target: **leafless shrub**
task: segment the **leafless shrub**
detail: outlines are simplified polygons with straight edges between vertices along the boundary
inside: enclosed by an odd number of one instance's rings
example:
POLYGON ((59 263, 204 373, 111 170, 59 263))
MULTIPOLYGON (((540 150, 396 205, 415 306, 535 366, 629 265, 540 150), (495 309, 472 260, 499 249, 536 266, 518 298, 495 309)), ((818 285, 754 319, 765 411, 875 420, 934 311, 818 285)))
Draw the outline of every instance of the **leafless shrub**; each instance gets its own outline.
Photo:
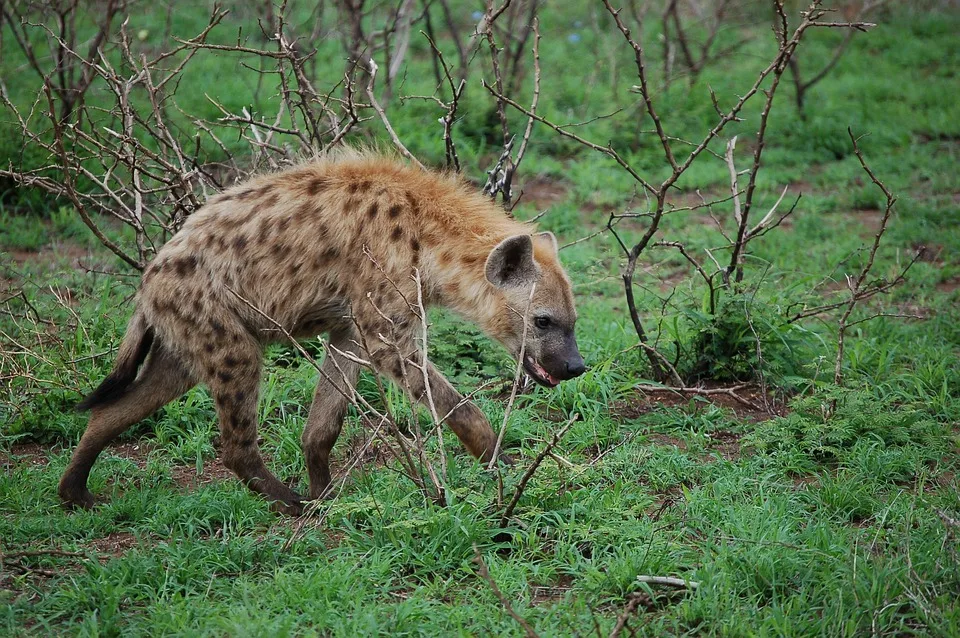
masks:
MULTIPOLYGON (((799 194, 786 206, 788 187, 784 186, 777 201, 764 211, 757 212, 757 183, 762 167, 768 127, 780 82, 805 34, 812 29, 840 28, 865 31, 874 25, 860 21, 831 21, 820 0, 815 0, 801 13, 799 22, 791 28, 782 0, 773 0, 776 22, 774 31, 778 48, 772 59, 747 89, 741 93, 732 106, 723 108, 717 95, 710 89, 709 96, 717 115, 716 124, 698 140, 688 141, 671 135, 661 118, 657 107, 644 46, 633 34, 621 15, 622 11, 605 0, 604 5, 626 43, 633 50, 638 82, 632 90, 640 96, 645 116, 653 128, 646 132, 658 140, 669 174, 663 181, 655 182, 645 177, 613 143, 600 144, 572 132, 568 126, 549 121, 501 92, 497 86, 486 86, 494 97, 563 136, 613 159, 636 183, 646 202, 646 211, 629 210, 610 212, 606 226, 622 251, 625 261, 622 278, 628 310, 641 347, 647 355, 654 380, 691 391, 669 358, 652 343, 638 311, 634 294, 634 277, 641 255, 650 248, 675 249, 703 280, 708 289, 710 314, 715 313, 720 291, 743 291, 745 259, 751 243, 782 223, 797 208, 799 194), (674 205, 671 192, 682 175, 702 156, 711 156, 725 163, 730 175, 729 195, 709 201, 701 195, 699 204, 674 205), (706 251, 706 261, 700 258, 680 241, 662 238, 661 223, 666 216, 704 210, 712 217, 723 240, 720 246, 706 251), (723 154, 712 150, 730 122, 738 121, 746 104, 753 99, 762 99, 757 133, 752 141, 751 161, 746 169, 738 169, 735 158, 737 137, 728 139, 723 154), (642 222, 640 240, 627 244, 619 228, 624 219, 642 222), (729 208, 732 223, 718 218, 714 211, 729 208)), ((677 3, 672 0, 666 5, 671 24, 678 25, 677 3)), ((631 4, 635 19, 647 8, 631 4)))
MULTIPOLYGON (((805 80, 801 68, 801 57, 796 55, 792 56, 789 61, 789 68, 794 86, 794 97, 796 105, 801 117, 805 117, 806 96, 808 91, 830 73, 843 55, 858 29, 848 29, 839 44, 835 47, 829 60, 821 68, 805 80)), ((886 3, 886 0, 863 0, 858 9, 850 5, 844 13, 848 18, 854 21, 862 21, 874 10, 886 3)))
POLYGON ((537 0, 526 2, 513 2, 505 0, 504 4, 495 8, 492 1, 488 2, 486 11, 477 28, 477 36, 485 41, 489 50, 494 79, 492 88, 483 80, 483 86, 492 92, 497 99, 497 113, 503 137, 503 151, 494 166, 487 172, 488 178, 483 191, 494 198, 500 193, 504 207, 511 208, 513 177, 525 154, 535 118, 540 92, 539 39, 539 22, 536 16, 537 0), (516 136, 512 133, 505 107, 509 100, 505 96, 514 94, 515 86, 519 83, 523 48, 531 31, 534 35, 533 51, 534 69, 533 95, 523 135, 515 158, 512 151, 516 136), (529 13, 527 27, 518 26, 517 16, 525 4, 529 13), (497 32, 503 32, 508 40, 507 46, 501 50, 497 43, 497 32), (505 29, 496 29, 498 21, 505 12, 507 16, 505 29))
POLYGON ((720 30, 726 26, 731 10, 731 0, 719 0, 705 3, 698 0, 690 0, 682 6, 680 0, 666 0, 661 16, 663 59, 663 80, 665 87, 669 87, 679 61, 692 85, 710 62, 728 56, 744 44, 746 40, 739 40, 732 45, 718 49, 715 45, 720 30), (689 32, 694 25, 705 33, 698 39, 693 38, 689 32))
MULTIPOLYGON (((38 188, 69 201, 100 242, 130 266, 141 271, 158 249, 202 203, 229 183, 265 166, 275 167, 292 162, 301 154, 320 151, 340 141, 360 119, 351 84, 346 83, 347 100, 316 91, 304 69, 310 54, 301 51, 296 40, 288 36, 283 11, 276 13, 275 51, 239 45, 227 46, 208 43, 208 35, 225 17, 224 10, 214 10, 204 31, 152 57, 136 52, 124 20, 114 38, 108 37, 109 23, 103 24, 88 53, 77 51, 73 22, 61 20, 60 33, 44 22, 30 22, 25 14, 13 14, 5 3, 5 18, 21 30, 20 46, 44 81, 30 108, 19 107, 1 86, 0 99, 30 145, 47 152, 47 162, 40 166, 0 166, 0 174, 23 186, 38 188), (182 112, 176 104, 176 92, 185 68, 199 52, 206 49, 254 57, 269 62, 282 90, 278 112, 268 119, 248 112, 232 113, 217 103, 224 117, 212 123, 182 112), (47 70, 31 51, 30 38, 39 30, 55 43, 54 67, 47 70), (133 247, 113 239, 104 226, 111 217, 134 230, 133 247), (222 139, 232 129, 249 144, 253 161, 238 157, 222 139), (108 106, 92 106, 81 98, 93 84, 110 99, 108 106)), ((118 5, 110 1, 112 19, 118 5)))

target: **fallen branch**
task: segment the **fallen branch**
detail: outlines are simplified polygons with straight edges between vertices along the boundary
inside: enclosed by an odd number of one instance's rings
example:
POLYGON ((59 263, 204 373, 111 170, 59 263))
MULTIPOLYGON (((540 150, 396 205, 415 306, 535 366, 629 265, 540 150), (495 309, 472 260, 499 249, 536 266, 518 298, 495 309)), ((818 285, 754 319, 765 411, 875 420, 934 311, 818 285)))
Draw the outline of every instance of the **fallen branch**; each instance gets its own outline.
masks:
POLYGON ((703 395, 701 396, 722 395, 729 396, 740 403, 758 411, 765 411, 762 407, 755 403, 737 394, 737 390, 744 389, 751 384, 745 383, 726 388, 680 387, 676 387, 642 384, 635 386, 636 389, 648 392, 668 392, 680 395, 684 394, 703 395))
POLYGON ((700 584, 698 581, 693 581, 674 577, 656 576, 640 575, 636 577, 636 582, 653 585, 662 585, 695 590, 699 588, 700 584))

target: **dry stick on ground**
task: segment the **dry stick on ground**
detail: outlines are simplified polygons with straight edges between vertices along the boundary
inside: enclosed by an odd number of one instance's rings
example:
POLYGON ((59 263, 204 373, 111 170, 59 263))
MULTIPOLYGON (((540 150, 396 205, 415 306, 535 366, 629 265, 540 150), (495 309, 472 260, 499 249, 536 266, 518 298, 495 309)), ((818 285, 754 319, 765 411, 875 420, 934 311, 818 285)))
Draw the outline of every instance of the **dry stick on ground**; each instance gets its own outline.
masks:
MULTIPOLYGON (((626 258, 626 265, 622 274, 625 295, 630 316, 639 340, 648 345, 648 339, 637 309, 633 291, 633 278, 640 255, 649 245, 659 230, 660 223, 666 211, 665 201, 668 193, 680 177, 720 134, 729 122, 736 121, 745 104, 758 93, 769 76, 774 75, 776 84, 805 32, 814 27, 838 27, 864 30, 874 25, 860 22, 837 23, 819 21, 827 12, 820 8, 821 0, 815 0, 803 14, 800 24, 789 35, 781 0, 775 0, 775 6, 781 18, 782 26, 777 34, 779 46, 776 56, 758 75, 752 86, 726 111, 718 110, 719 120, 681 162, 675 155, 671 142, 673 138, 666 133, 654 103, 647 76, 645 55, 642 45, 632 37, 631 32, 620 17, 621 10, 613 7, 609 0, 602 1, 628 45, 633 49, 639 84, 634 88, 642 96, 644 109, 654 125, 654 131, 662 147, 665 161, 671 168, 671 174, 658 186, 648 181, 610 143, 605 146, 592 142, 530 111, 504 95, 501 86, 483 85, 501 104, 507 104, 562 135, 598 152, 608 155, 644 189, 657 204, 649 219, 649 223, 640 240, 631 247, 627 246, 615 229, 612 216, 606 227, 614 235, 626 258)), ((646 350, 655 381, 666 382, 668 375, 661 356, 651 347, 646 350)), ((760 138, 754 156, 754 164, 746 200, 752 202, 756 173, 759 169, 763 144, 760 138)), ((763 112, 761 139, 764 132, 774 93, 770 90, 763 112)), ((745 227, 738 235, 735 245, 741 248, 734 263, 739 263, 739 255, 748 232, 745 227)))
POLYGON ((539 636, 527 620, 517 613, 510 602, 503 594, 490 574, 476 544, 474 544, 474 561, 477 565, 479 575, 484 579, 509 615, 522 626, 526 634, 527 638, 539 638, 539 636))
MULTIPOLYGON (((628 624, 629 620, 639 606, 644 603, 648 604, 654 601, 647 592, 634 592, 629 597, 627 604, 619 615, 613 629, 608 638, 619 638, 625 629, 629 631, 631 636, 635 634, 628 624)), ((697 582, 672 577, 646 576, 641 575, 636 578, 637 582, 654 585, 665 585, 682 589, 696 590, 701 585, 697 582)))
POLYGON ((638 390, 649 392, 669 392, 680 395, 689 394, 708 396, 724 395, 732 398, 740 403, 758 411, 763 411, 763 407, 739 395, 737 391, 748 387, 752 384, 744 383, 730 387, 720 388, 686 387, 681 387, 661 386, 642 384, 634 386, 638 390))
POLYGON ((552 437, 551 441, 546 444, 528 468, 518 483, 513 496, 500 518, 499 527, 505 527, 513 513, 519 501, 522 496, 527 484, 545 458, 550 455, 553 449, 560 441, 576 421, 580 419, 580 414, 573 414, 568 420, 552 437))
MULTIPOLYGON (((622 634, 624 629, 630 630, 631 636, 635 634, 628 625, 629 619, 640 605, 645 602, 649 601, 649 596, 645 593, 640 592, 631 594, 626 605, 623 610, 618 616, 614 627, 610 633, 608 638, 619 638, 622 634)), ((597 635, 600 636, 599 628, 596 628, 597 635)))
POLYGON ((88 554, 78 552, 74 552, 52 549, 44 550, 27 550, 7 552, 0 551, 0 570, 5 569, 17 570, 22 574, 34 574, 49 578, 58 576, 61 572, 25 565, 21 559, 47 556, 52 557, 84 558, 88 558, 88 554))

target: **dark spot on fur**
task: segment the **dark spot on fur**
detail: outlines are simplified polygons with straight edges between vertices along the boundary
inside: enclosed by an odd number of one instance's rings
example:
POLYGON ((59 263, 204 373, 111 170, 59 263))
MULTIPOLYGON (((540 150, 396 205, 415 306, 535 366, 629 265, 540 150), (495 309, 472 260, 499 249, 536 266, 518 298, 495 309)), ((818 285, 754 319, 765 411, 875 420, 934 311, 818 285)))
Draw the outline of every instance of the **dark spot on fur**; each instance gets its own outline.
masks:
POLYGON ((306 190, 307 194, 311 196, 316 196, 327 189, 329 186, 329 180, 324 177, 319 176, 315 177, 307 183, 306 190))
POLYGON ((205 352, 210 353, 214 351, 215 347, 213 343, 212 342, 208 342, 203 345, 205 352))
POLYGON ((344 202, 343 209, 344 213, 350 213, 356 210, 359 205, 359 201, 354 197, 350 197, 344 202))
POLYGON ((402 237, 403 233, 402 227, 398 225, 393 230, 391 234, 391 239, 394 241, 398 241, 402 237))
POLYGON ((271 250, 274 255, 279 258, 282 258, 286 256, 291 252, 291 248, 289 245, 282 243, 277 243, 272 246, 271 250))
POLYGON ((409 191, 405 191, 404 195, 407 201, 414 216, 418 216, 420 211, 419 210, 419 203, 413 194, 409 191))
POLYGON ((217 378, 224 383, 228 383, 233 379, 233 375, 231 373, 221 370, 216 373, 217 378))
POLYGON ((280 218, 277 223, 277 228, 278 232, 282 232, 286 230, 289 226, 291 222, 291 218, 287 215, 286 217, 280 218))
POLYGON ((378 202, 372 202, 367 211, 367 215, 370 220, 375 219, 378 213, 378 202))
POLYGON ((273 193, 263 199, 257 206, 264 208, 269 208, 274 206, 279 200, 279 194, 273 193))
POLYGON ((216 319, 211 319, 210 326, 214 334, 219 335, 223 335, 225 328, 221 322, 216 319))
POLYGON ((480 255, 467 255, 463 257, 462 256, 461 260, 465 267, 470 268, 474 268, 478 266, 485 259, 480 255))
POLYGON ((410 242, 411 249, 415 254, 419 253, 421 247, 418 239, 413 237, 410 242))
POLYGON ((301 270, 302 264, 298 262, 299 263, 294 263, 289 266, 289 272, 291 276, 295 275, 301 270))
POLYGON ((238 251, 242 251, 247 245, 247 237, 243 235, 239 235, 235 237, 233 244, 234 249, 238 251))
POLYGON ((234 399, 235 403, 239 404, 244 402, 246 398, 246 392, 243 390, 237 390, 234 395, 234 399))
POLYGON ((223 361, 223 365, 227 367, 232 367, 236 366, 240 361, 232 355, 228 355, 223 361))
POLYGON ((402 207, 398 204, 394 204, 389 207, 388 212, 390 218, 396 218, 400 214, 402 207))
POLYGON ((298 207, 294 215, 298 222, 302 223, 314 216, 315 206, 312 202, 305 202, 298 207))
POLYGON ((348 192, 352 194, 358 193, 365 193, 369 190, 371 185, 369 180, 363 180, 359 182, 355 182, 351 183, 348 187, 348 192))

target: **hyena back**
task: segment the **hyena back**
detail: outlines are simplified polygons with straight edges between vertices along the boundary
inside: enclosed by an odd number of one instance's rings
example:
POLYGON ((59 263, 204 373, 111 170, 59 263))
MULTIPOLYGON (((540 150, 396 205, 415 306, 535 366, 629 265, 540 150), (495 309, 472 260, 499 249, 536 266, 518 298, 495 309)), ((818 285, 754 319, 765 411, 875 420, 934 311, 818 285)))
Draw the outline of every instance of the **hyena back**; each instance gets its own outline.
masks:
MULTIPOLYGON (((136 304, 113 371, 78 407, 92 410, 88 426, 58 487, 65 504, 89 507, 94 503, 86 484, 92 464, 110 440, 200 382, 209 387, 218 413, 223 461, 244 483, 288 513, 299 513, 304 499, 276 478, 264 464, 257 444, 257 407, 263 347, 271 341, 329 333, 330 344, 302 438, 312 499, 323 496, 330 482, 329 455, 338 435, 359 370, 358 359, 369 360, 378 373, 403 386, 414 400, 421 400, 425 390, 417 337, 422 328, 416 307, 418 274, 424 305, 445 305, 476 324, 518 358, 522 349, 524 370, 539 383, 550 387, 585 371, 574 335, 576 316, 570 283, 559 262, 555 238, 510 218, 488 198, 455 177, 419 170, 376 155, 358 154, 344 158, 321 160, 254 180, 220 194, 189 218, 180 231, 161 249, 144 273, 136 304)), ((465 400, 432 366, 427 372, 435 408, 473 456, 487 460, 492 454, 496 436, 480 409, 465 400)))

